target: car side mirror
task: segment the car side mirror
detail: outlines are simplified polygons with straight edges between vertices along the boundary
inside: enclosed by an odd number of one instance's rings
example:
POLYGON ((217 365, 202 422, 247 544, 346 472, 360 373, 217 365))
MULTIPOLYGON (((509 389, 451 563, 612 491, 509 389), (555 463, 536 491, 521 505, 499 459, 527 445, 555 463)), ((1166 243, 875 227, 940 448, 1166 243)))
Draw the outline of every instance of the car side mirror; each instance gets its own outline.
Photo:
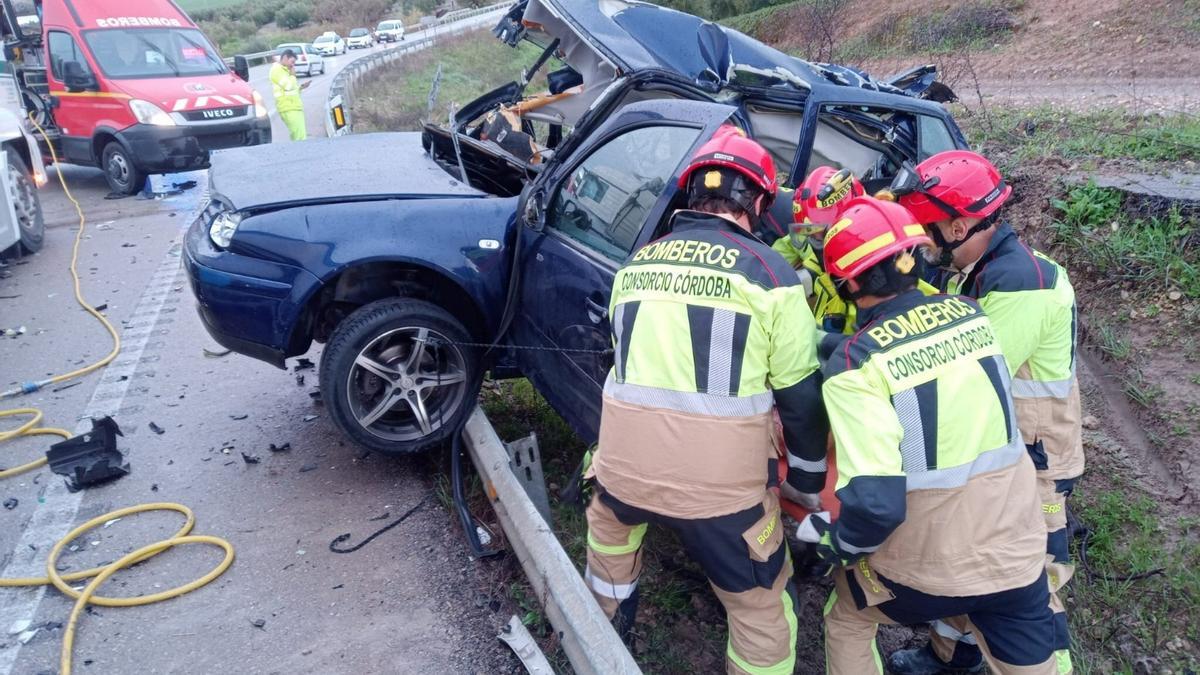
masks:
POLYGON ((544 229, 545 223, 545 212, 543 202, 545 198, 544 190, 538 189, 525 195, 522 213, 522 218, 526 226, 536 232, 540 232, 544 229))
POLYGON ((234 58, 233 71, 236 76, 245 81, 249 81, 249 71, 250 69, 248 61, 246 57, 242 55, 236 55, 234 58))
POLYGON ((90 73, 86 72, 81 64, 76 61, 67 61, 63 63, 63 82, 68 92, 75 93, 86 91, 97 91, 99 87, 95 77, 90 73))

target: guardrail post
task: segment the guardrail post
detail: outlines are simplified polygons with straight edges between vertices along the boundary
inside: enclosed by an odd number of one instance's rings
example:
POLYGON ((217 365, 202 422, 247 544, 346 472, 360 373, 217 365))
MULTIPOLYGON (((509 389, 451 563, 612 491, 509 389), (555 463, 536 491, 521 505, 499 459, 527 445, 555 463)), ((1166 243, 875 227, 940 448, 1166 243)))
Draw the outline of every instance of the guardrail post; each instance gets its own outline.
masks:
POLYGON ((464 439, 473 462, 484 484, 484 490, 503 527, 508 544, 516 555, 560 640, 561 645, 576 672, 585 675, 632 675, 642 673, 612 627, 554 534, 511 471, 508 456, 500 440, 481 409, 476 408, 466 424, 464 439))

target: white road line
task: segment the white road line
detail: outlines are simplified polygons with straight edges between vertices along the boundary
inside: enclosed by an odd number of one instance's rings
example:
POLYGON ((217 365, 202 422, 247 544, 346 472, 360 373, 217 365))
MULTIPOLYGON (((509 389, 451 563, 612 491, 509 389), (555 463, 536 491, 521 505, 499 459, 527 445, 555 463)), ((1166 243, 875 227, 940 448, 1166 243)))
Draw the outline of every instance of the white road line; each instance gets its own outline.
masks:
MULTIPOLYGON (((67 490, 63 481, 51 473, 46 486, 43 502, 38 504, 31 519, 19 539, 8 563, 0 573, 3 578, 39 577, 45 575, 45 557, 51 547, 71 530, 74 524, 84 491, 72 493, 67 490)), ((91 418, 115 414, 120 409, 149 339, 155 331, 141 331, 137 337, 122 333, 123 346, 120 358, 101 371, 100 381, 74 430, 75 435, 91 430, 91 418)), ((157 269, 144 291, 135 310, 134 315, 154 316, 156 320, 182 271, 179 256, 168 253, 157 269)), ((4 630, 15 621, 25 619, 33 621, 46 589, 41 586, 32 588, 0 589, 0 615, 4 630)), ((15 638, 0 648, 0 675, 10 675, 22 645, 15 638)), ((182 240, 182 229, 167 250, 174 251, 182 240)), ((198 214, 198 210, 182 222, 191 223, 198 214)), ((200 209, 206 201, 201 191, 200 209)))

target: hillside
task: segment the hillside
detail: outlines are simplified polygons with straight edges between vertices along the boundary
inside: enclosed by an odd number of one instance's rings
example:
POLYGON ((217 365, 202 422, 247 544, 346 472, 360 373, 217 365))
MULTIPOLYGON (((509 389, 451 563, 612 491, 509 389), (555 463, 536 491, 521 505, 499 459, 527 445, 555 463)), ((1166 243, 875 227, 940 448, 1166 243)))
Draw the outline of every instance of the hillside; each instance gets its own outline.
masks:
POLYGON ((1119 0, 973 0, 962 2, 931 0, 867 2, 862 0, 797 0, 721 20, 778 48, 812 60, 841 62, 886 76, 921 62, 937 63, 965 101, 977 83, 986 100, 1060 103, 1078 109, 1099 105, 1184 112, 1200 110, 1200 76, 1184 64, 1195 64, 1200 48, 1200 0, 1148 0, 1136 3, 1119 0))

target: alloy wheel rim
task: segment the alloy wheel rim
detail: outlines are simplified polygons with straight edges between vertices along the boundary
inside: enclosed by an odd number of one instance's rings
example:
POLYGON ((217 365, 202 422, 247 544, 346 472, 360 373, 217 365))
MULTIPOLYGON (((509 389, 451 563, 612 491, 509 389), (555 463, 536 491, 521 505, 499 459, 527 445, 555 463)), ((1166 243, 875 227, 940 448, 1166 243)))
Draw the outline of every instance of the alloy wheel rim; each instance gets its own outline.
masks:
POLYGON ((418 440, 437 432, 464 407, 468 383, 465 359, 460 351, 444 335, 426 327, 403 327, 388 331, 374 338, 359 351, 347 376, 347 397, 351 412, 359 426, 374 436, 385 440, 402 442, 418 440))

